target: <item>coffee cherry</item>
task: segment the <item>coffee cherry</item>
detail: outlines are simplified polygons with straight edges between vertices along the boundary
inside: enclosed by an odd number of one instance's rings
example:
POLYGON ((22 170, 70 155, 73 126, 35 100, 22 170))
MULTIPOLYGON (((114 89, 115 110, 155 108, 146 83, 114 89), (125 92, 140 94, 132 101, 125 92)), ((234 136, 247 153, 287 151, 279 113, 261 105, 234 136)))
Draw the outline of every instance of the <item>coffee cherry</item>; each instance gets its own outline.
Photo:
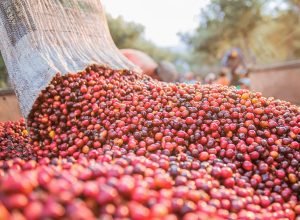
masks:
POLYGON ((64 75, 57 74, 48 86, 39 95, 27 120, 28 130, 25 125, 25 121, 0 123, 0 219, 181 219, 241 219, 295 219, 300 215, 299 200, 300 159, 299 146, 300 123, 299 108, 286 102, 263 97, 258 93, 215 85, 202 85, 170 84, 158 82, 146 76, 125 70, 114 70, 94 65, 79 73, 64 75))

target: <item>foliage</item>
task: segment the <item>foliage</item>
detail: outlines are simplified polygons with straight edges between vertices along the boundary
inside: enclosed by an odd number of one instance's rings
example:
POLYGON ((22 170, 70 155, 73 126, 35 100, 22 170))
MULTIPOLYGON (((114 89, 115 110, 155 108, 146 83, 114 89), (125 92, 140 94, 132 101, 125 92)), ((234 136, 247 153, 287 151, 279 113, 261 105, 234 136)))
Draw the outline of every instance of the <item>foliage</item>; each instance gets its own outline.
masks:
POLYGON ((248 47, 251 33, 257 26, 262 19, 261 12, 261 4, 260 0, 230 1, 216 0, 212 0, 210 4, 206 8, 202 10, 199 25, 196 31, 193 35, 183 35, 183 40, 193 48, 198 53, 202 60, 202 63, 211 64, 215 64, 221 57, 226 50, 233 46, 241 48, 246 52, 246 57, 250 58, 250 48, 248 47))
POLYGON ((140 50, 148 54, 157 61, 164 60, 174 61, 178 58, 178 54, 175 53, 168 48, 164 48, 158 47, 150 41, 146 40, 144 37, 144 27, 141 25, 133 22, 129 22, 125 21, 121 16, 114 18, 107 14, 109 28, 113 39, 118 48, 122 49, 125 48, 131 48, 140 50))
POLYGON ((8 87, 8 77, 4 62, 2 57, 0 53, 0 88, 4 88, 8 87))
POLYGON ((144 27, 142 25, 131 22, 128 22, 124 21, 122 17, 120 16, 116 18, 111 17, 113 16, 107 15, 107 18, 108 24, 112 37, 118 48, 127 48, 132 47, 132 44, 137 41, 141 38, 144 31, 144 27))
POLYGON ((231 47, 240 47, 243 51, 247 62, 251 64, 258 63, 270 63, 300 58, 300 21, 299 17, 300 11, 300 0, 276 0, 278 1, 248 0, 241 1, 235 0, 212 0, 208 6, 201 11, 198 28, 191 34, 181 34, 182 39, 192 50, 190 61, 193 66, 208 65, 218 65, 224 53, 231 47), (270 9, 272 5, 278 10, 270 9), (268 12, 268 9, 272 11, 272 13, 268 12), (285 7, 280 6, 285 5, 285 7))

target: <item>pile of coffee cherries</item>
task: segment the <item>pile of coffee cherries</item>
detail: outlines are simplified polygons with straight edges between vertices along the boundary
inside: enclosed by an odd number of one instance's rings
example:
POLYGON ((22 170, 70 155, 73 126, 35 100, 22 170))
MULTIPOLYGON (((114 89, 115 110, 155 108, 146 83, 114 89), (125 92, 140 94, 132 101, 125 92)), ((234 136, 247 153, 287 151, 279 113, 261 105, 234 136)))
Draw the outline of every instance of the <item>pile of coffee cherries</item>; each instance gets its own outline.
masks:
POLYGON ((287 102, 264 97, 259 93, 215 85, 204 85, 170 84, 156 81, 144 75, 124 70, 116 70, 94 65, 81 72, 62 76, 57 74, 47 88, 41 92, 27 120, 28 130, 24 121, 0 123, 0 219, 133 219, 137 220, 150 219, 183 220, 204 219, 300 219, 300 108, 287 102))

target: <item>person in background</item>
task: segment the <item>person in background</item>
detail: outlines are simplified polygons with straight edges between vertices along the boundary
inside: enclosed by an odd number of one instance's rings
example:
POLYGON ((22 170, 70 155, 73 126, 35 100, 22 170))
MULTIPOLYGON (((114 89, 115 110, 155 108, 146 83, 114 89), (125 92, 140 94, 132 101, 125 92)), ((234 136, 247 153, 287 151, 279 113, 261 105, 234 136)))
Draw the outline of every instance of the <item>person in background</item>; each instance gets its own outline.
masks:
POLYGON ((158 63, 155 62, 150 56, 143 52, 138 50, 132 49, 120 49, 121 53, 134 64, 139 67, 142 71, 142 72, 151 77, 160 81, 169 82, 176 82, 178 79, 179 75, 174 65, 171 63, 167 61, 162 61, 158 63))
POLYGON ((228 76, 228 69, 226 68, 222 68, 219 74, 219 76, 217 80, 216 79, 215 83, 218 84, 225 86, 229 86, 230 84, 230 79, 229 81, 227 74, 228 76))
POLYGON ((250 74, 248 70, 247 72, 239 81, 239 82, 241 89, 250 89, 251 83, 249 75, 250 74))
POLYGON ((228 51, 225 54, 221 62, 222 66, 229 69, 231 85, 238 85, 239 80, 241 76, 240 74, 245 68, 246 70, 246 65, 244 59, 244 57, 242 51, 238 48, 233 48, 228 51))

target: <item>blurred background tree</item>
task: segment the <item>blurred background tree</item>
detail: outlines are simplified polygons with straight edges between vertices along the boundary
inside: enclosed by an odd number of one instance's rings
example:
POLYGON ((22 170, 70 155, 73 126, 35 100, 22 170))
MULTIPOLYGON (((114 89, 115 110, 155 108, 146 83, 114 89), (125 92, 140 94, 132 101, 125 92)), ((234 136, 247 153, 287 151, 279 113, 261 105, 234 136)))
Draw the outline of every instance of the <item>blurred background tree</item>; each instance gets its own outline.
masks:
POLYGON ((6 88, 9 86, 8 83, 9 85, 8 80, 8 75, 6 69, 1 53, 0 54, 0 88, 6 88))
POLYGON ((158 47, 150 41, 146 40, 144 36, 144 27, 140 24, 125 21, 121 16, 114 18, 107 14, 108 25, 113 39, 115 43, 119 49, 130 48, 140 50, 146 53, 152 57, 155 61, 166 60, 176 62, 179 56, 179 54, 169 48, 158 47))
POLYGON ((230 1, 216 0, 212 0, 210 4, 206 8, 201 11, 201 15, 199 21, 199 25, 193 34, 185 34, 181 35, 184 42, 185 42, 190 46, 200 59, 201 64, 210 65, 216 64, 226 50, 234 46, 243 49, 245 56, 249 59, 251 54, 249 46, 250 36, 254 29, 258 26, 262 19, 261 12, 261 2, 258 0, 230 1))
POLYGON ((246 61, 249 65, 260 64, 267 64, 296 59, 300 58, 300 0, 245 0, 241 1, 235 0, 211 0, 207 7, 202 10, 199 19, 199 24, 196 30, 192 33, 180 33, 180 37, 190 50, 189 61, 194 70, 204 66, 217 66, 227 50, 233 47, 241 48, 244 54, 246 61))

